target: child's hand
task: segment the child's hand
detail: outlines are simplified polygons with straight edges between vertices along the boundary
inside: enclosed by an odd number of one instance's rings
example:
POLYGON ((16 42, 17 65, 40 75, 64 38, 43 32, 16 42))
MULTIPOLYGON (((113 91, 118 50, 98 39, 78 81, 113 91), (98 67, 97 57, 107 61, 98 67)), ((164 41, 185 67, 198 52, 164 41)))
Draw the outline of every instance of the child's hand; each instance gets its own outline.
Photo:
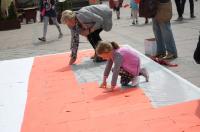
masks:
POLYGON ((98 87, 101 88, 106 88, 107 87, 107 83, 105 82, 104 82, 98 87))

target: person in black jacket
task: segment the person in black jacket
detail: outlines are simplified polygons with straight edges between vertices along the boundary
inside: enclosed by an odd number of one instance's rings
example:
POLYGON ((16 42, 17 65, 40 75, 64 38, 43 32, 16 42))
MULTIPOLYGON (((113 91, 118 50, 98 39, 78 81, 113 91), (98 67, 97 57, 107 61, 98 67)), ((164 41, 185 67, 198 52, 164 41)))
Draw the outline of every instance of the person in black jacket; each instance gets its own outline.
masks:
MULTIPOLYGON (((186 0, 175 0, 176 8, 177 8, 178 16, 177 20, 180 21, 184 20, 183 19, 183 16, 182 16, 184 12, 184 9, 186 0)), ((190 16, 191 18, 195 18, 194 13, 194 1, 193 0, 189 0, 190 6, 190 16)))
POLYGON ((40 12, 41 10, 41 14, 43 17, 44 26, 43 31, 43 37, 37 38, 41 41, 46 41, 47 25, 48 27, 49 18, 51 18, 51 19, 56 26, 59 32, 59 34, 58 38, 61 38, 63 35, 61 31, 61 29, 57 20, 57 17, 55 9, 55 2, 56 4, 55 0, 42 0, 41 5, 42 3, 41 7, 40 12))
POLYGON ((200 64, 200 34, 199 36, 199 42, 198 40, 197 46, 194 53, 193 57, 196 63, 199 64, 200 64))
POLYGON ((178 14, 178 18, 177 19, 178 21, 182 21, 183 19, 183 15, 182 17, 183 13, 184 3, 183 5, 184 0, 175 0, 176 7, 178 14))
MULTIPOLYGON (((194 13, 194 0, 189 0, 190 8, 190 16, 191 18, 195 18, 194 13)), ((183 0, 183 12, 184 14, 184 9, 186 0, 183 0)))

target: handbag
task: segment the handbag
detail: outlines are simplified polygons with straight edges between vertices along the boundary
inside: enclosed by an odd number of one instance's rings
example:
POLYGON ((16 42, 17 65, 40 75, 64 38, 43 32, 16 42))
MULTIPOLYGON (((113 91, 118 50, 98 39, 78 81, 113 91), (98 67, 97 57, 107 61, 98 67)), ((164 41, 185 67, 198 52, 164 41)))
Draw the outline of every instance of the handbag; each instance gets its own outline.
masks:
POLYGON ((44 7, 41 11, 41 16, 44 16, 46 11, 44 7))
POLYGON ((135 3, 139 4, 140 2, 140 0, 135 0, 135 3))
POLYGON ((171 0, 167 1, 169 2, 163 3, 159 2, 158 5, 157 13, 156 14, 155 19, 159 22, 167 22, 171 20, 172 16, 172 5, 171 0))

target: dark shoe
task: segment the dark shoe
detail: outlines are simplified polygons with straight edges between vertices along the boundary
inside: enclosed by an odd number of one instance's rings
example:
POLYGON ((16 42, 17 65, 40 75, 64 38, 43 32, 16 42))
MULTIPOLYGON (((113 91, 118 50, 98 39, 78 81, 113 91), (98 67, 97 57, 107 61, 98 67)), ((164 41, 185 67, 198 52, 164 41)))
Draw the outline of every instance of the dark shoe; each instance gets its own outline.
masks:
POLYGON ((63 36, 63 34, 61 32, 58 37, 58 39, 62 38, 63 36))
POLYGON ((192 15, 191 14, 191 18, 196 18, 196 16, 192 15))
POLYGON ((105 60, 100 57, 96 56, 95 58, 94 56, 93 62, 103 62, 108 60, 105 60))
POLYGON ((43 37, 39 38, 37 39, 44 42, 47 40, 43 37))
POLYGON ((138 20, 136 20, 136 24, 138 24, 138 20))
POLYGON ((135 22, 133 20, 132 25, 135 25, 135 22))
POLYGON ((183 17, 179 17, 175 20, 178 21, 182 21, 183 19, 183 17))

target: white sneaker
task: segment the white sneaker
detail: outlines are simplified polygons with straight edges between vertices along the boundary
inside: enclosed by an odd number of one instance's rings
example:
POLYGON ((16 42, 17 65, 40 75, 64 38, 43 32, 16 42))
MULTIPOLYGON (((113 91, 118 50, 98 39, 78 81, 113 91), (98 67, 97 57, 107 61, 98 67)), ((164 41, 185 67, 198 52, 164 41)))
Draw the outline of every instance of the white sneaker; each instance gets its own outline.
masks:
POLYGON ((147 68, 143 68, 140 70, 140 74, 145 77, 147 83, 149 80, 149 74, 146 69, 147 68))
POLYGON ((140 77, 136 76, 132 79, 132 86, 138 86, 139 82, 139 78, 140 77))

